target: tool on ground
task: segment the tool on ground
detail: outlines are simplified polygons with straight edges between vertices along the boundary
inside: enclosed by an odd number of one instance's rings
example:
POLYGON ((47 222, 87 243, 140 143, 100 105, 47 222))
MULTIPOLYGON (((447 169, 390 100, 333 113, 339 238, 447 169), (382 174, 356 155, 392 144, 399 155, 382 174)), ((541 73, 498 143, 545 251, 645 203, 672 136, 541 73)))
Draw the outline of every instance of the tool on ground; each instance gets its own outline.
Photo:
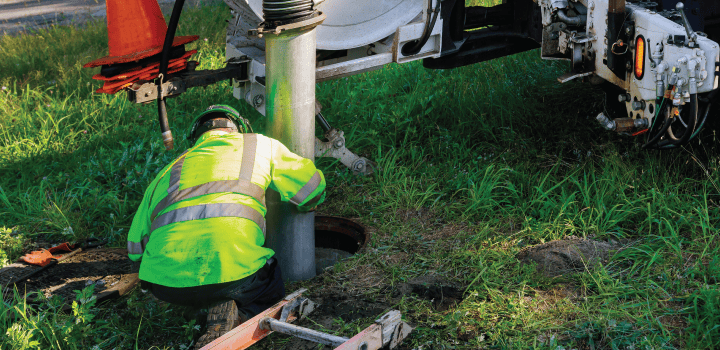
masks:
POLYGON ((235 350, 246 349, 273 332, 281 333, 322 344, 333 346, 337 350, 377 350, 383 348, 392 349, 398 346, 407 335, 413 330, 409 325, 401 320, 401 313, 395 309, 380 317, 375 323, 351 338, 341 337, 290 324, 295 321, 303 318, 313 311, 316 305, 302 294, 307 290, 301 289, 286 297, 280 302, 251 319, 245 322, 201 349, 202 350, 235 350))
POLYGON ((35 265, 43 267, 51 263, 51 261, 55 260, 59 258, 59 256, 54 256, 53 253, 64 252, 70 252, 74 250, 77 245, 71 245, 67 242, 61 244, 51 248, 47 249, 42 249, 37 251, 33 251, 21 257, 20 260, 21 260, 29 264, 35 265))

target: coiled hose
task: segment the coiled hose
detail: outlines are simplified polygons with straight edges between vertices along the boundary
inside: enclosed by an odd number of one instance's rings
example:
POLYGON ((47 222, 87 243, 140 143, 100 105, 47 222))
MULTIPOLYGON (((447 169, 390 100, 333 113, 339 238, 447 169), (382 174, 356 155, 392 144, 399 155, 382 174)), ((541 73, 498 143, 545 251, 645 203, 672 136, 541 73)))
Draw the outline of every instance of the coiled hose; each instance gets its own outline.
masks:
POLYGON ((266 23, 272 23, 276 22, 285 23, 301 18, 313 15, 315 11, 313 0, 263 0, 262 6, 264 19, 266 23))

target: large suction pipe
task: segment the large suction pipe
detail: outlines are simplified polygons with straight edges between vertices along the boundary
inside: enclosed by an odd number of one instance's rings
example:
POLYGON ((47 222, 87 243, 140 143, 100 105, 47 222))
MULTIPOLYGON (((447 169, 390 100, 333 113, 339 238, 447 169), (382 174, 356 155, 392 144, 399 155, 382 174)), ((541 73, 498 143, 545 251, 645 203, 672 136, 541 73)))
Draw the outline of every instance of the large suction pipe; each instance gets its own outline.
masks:
MULTIPOLYGON (((613 73, 624 81, 626 76, 625 60, 625 56, 616 54, 613 50, 614 44, 618 42, 622 29, 626 10, 625 7, 625 0, 609 0, 608 4, 607 41, 607 66, 613 73)), ((628 45, 630 43, 624 43, 624 45, 628 45)))
MULTIPOLYGON (((315 77, 316 55, 316 27, 325 18, 314 11, 311 15, 299 18, 290 10, 281 6, 307 11, 307 0, 299 0, 297 6, 290 6, 293 1, 279 1, 265 0, 263 4, 266 17, 266 24, 273 27, 263 30, 266 46, 266 97, 267 135, 280 141, 293 152, 308 159, 314 160, 315 136, 315 77)), ((269 189, 266 197, 267 209, 267 227, 266 246, 274 250, 285 281, 305 280, 315 276, 314 213, 299 213, 295 206, 286 202, 281 202, 279 193, 269 189)))

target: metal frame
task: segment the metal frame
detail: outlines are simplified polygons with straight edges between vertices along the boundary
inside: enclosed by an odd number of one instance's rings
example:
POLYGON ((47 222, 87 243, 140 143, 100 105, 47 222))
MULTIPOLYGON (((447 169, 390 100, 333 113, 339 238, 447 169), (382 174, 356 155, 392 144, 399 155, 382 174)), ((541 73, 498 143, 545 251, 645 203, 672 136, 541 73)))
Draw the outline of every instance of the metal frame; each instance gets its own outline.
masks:
POLYGON ((280 302, 244 323, 202 348, 201 350, 234 350, 247 349, 273 332, 281 333, 322 344, 334 346, 336 350, 378 350, 382 348, 394 349, 409 335, 413 328, 406 323, 402 321, 400 312, 396 310, 391 310, 378 319, 370 326, 350 339, 325 333, 294 325, 291 323, 305 317, 315 309, 315 303, 303 296, 307 289, 300 289, 286 297, 280 302))

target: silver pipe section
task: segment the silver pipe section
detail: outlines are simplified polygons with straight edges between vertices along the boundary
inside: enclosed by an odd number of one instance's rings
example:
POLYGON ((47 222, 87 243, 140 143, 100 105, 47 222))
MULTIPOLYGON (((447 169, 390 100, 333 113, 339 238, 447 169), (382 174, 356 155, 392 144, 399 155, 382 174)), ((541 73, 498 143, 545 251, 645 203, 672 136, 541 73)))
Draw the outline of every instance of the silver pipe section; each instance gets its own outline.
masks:
MULTIPOLYGON (((293 152, 303 157, 314 160, 315 134, 315 99, 316 27, 322 21, 317 21, 308 25, 271 33, 264 34, 266 46, 266 97, 267 135, 280 141, 293 152)), ((279 193, 269 189, 266 196, 267 211, 266 247, 274 250, 285 281, 307 280, 315 276, 314 213, 300 213, 295 206, 287 202, 281 202, 279 193)))
POLYGON ((268 317, 261 320, 261 325, 264 330, 271 330, 280 333, 297 337, 306 340, 334 347, 338 347, 349 340, 348 338, 333 335, 298 326, 279 321, 273 318, 268 317))

